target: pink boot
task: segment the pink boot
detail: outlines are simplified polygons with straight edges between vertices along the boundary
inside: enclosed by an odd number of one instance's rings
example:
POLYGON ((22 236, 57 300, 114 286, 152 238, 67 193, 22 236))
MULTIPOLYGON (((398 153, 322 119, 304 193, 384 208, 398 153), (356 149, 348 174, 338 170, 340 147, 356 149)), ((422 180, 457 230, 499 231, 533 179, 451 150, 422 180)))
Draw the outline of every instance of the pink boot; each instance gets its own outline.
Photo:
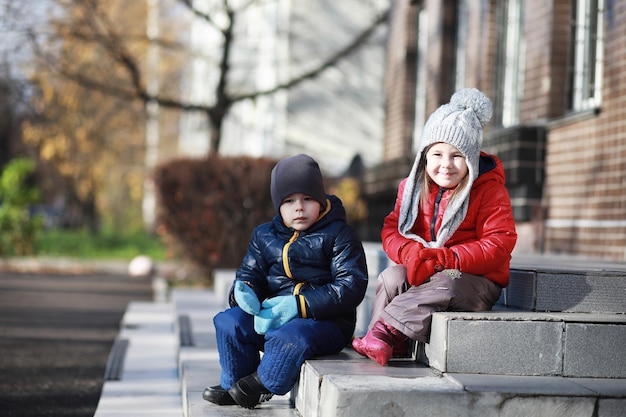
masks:
POLYGON ((382 366, 386 365, 388 361, 392 356, 394 351, 394 346, 398 343, 405 341, 407 337, 399 331, 382 320, 378 320, 362 339, 354 338, 352 342, 352 347, 356 352, 373 360, 382 366))

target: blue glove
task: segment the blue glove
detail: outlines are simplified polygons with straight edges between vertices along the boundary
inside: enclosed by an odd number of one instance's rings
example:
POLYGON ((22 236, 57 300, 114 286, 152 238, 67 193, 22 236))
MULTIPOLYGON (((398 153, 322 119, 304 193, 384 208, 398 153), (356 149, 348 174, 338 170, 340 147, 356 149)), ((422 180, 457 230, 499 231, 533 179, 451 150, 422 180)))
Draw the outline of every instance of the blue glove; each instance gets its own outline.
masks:
POLYGON ((261 310, 254 318, 254 327, 256 332, 261 335, 265 334, 270 330, 274 330, 279 328, 286 323, 298 316, 298 310, 295 296, 278 296, 265 300, 262 304, 261 310))
POLYGON ((237 280, 234 286, 234 297, 239 307, 247 313, 251 315, 255 315, 259 313, 261 309, 260 302, 253 289, 243 281, 237 280))

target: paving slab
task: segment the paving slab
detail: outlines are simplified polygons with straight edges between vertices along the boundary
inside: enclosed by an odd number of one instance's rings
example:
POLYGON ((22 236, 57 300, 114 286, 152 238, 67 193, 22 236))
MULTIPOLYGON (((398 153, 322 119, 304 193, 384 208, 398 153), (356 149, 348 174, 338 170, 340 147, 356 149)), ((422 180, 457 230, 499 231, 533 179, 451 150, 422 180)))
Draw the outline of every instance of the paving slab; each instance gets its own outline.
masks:
POLYGON ((118 381, 107 381, 104 385, 100 400, 94 417, 151 415, 159 417, 181 417, 182 402, 178 380, 170 378, 161 379, 150 376, 146 379, 137 379, 118 381))
POLYGON ((219 384, 221 370, 217 357, 213 355, 214 360, 208 360, 209 356, 202 359, 186 359, 182 366, 182 395, 186 402, 185 417, 245 416, 293 417, 298 415, 290 400, 291 395, 276 396, 252 410, 248 410, 238 406, 220 406, 205 401, 202 397, 202 392, 206 387, 219 384))
POLYGON ((167 417, 182 417, 182 400, 178 374, 178 336, 176 332, 174 304, 166 303, 130 302, 122 319, 119 337, 127 342, 120 380, 105 381, 99 402, 94 417, 146 416, 167 417))

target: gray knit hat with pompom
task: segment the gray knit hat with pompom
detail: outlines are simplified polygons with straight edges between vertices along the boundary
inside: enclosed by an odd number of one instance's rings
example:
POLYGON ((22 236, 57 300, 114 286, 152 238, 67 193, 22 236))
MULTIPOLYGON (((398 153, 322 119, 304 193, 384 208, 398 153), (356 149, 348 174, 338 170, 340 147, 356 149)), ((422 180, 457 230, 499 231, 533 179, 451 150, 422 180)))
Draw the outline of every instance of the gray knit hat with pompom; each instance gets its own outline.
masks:
POLYGON ((421 242, 430 247, 442 247, 457 229, 465 217, 469 202, 469 193, 474 181, 478 177, 479 161, 483 137, 483 127, 491 120, 492 106, 490 101, 485 95, 475 88, 466 88, 458 91, 452 96, 449 103, 441 106, 430 116, 424 127, 415 161, 405 186, 401 204, 398 228, 400 233, 404 236, 421 242), (410 231, 417 217, 420 199, 422 181, 424 172, 417 172, 419 163, 426 148, 435 143, 448 143, 458 149, 466 158, 469 174, 469 180, 463 190, 459 190, 456 198, 447 207, 435 242, 427 242, 410 231))

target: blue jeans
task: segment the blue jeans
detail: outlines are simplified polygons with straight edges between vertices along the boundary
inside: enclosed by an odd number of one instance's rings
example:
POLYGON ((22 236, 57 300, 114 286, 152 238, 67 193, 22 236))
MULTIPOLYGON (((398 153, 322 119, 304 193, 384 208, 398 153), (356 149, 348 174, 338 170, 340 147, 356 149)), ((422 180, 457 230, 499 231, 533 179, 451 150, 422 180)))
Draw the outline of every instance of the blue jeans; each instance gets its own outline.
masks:
POLYGON ((214 320, 220 364, 222 369, 220 385, 228 390, 237 380, 258 371, 259 379, 270 392, 281 396, 289 392, 297 380, 301 366, 305 360, 318 356, 339 353, 348 343, 338 326, 332 321, 319 321, 311 319, 294 319, 276 330, 270 331, 265 335, 255 333, 253 317, 238 307, 233 307, 215 315, 214 320), (260 352, 264 352, 261 358, 260 352))

